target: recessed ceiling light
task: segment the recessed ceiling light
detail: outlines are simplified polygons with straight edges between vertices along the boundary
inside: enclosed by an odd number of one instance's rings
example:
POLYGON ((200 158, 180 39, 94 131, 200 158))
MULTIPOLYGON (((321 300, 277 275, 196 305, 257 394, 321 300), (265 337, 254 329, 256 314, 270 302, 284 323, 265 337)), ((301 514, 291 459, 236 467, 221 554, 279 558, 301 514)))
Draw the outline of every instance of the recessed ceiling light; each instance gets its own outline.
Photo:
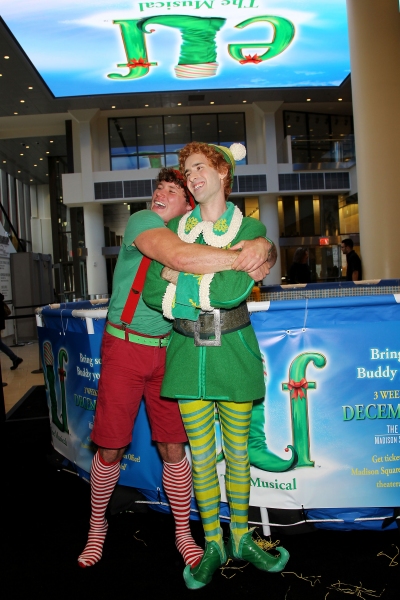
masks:
POLYGON ((110 107, 113 109, 115 109, 117 107, 113 105, 113 106, 110 107))
POLYGON ((0 78, 2 76, 1 72, 0 74, 0 78))
POLYGON ((30 182, 33 182, 33 179, 30 179, 30 182))
POLYGON ((25 100, 20 100, 20 103, 25 103, 25 100))
POLYGON ((26 145, 25 148, 28 149, 31 147, 28 145, 26 145))
POLYGON ((176 104, 179 106, 181 106, 181 103, 176 104))
POLYGON ((311 100, 311 98, 307 98, 307 102, 310 102, 311 100))
POLYGON ((14 115, 18 115, 18 112, 14 112, 14 115))
POLYGON ((53 140, 50 140, 49 143, 53 143, 53 140))
POLYGON ((37 164, 32 165, 35 167, 37 167, 37 164))
POLYGON ((23 156, 25 154, 21 153, 20 152, 20 156, 23 156))
POLYGON ((243 103, 247 103, 247 100, 243 100, 243 103))
POLYGON ((48 174, 45 175, 48 176, 48 174))
POLYGON ((342 101, 342 98, 338 98, 338 101, 342 101))
POLYGON ((210 104, 213 105, 214 103, 214 101, 210 101, 210 104))
POLYGON ((41 161, 44 159, 42 158, 38 159, 41 161))
POLYGON ((28 89, 31 90, 34 88, 31 86, 29 86, 28 89))
POLYGON ((3 163, 6 163, 6 160, 3 160, 3 163))
POLYGON ((51 152, 47 151, 46 150, 46 154, 49 154, 51 152))
POLYGON ((21 173, 21 171, 19 170, 16 172, 21 173))
POLYGON ((145 107, 149 107, 149 105, 147 104, 145 104, 145 107))
POLYGON ((4 56, 4 59, 9 59, 9 56, 4 56))

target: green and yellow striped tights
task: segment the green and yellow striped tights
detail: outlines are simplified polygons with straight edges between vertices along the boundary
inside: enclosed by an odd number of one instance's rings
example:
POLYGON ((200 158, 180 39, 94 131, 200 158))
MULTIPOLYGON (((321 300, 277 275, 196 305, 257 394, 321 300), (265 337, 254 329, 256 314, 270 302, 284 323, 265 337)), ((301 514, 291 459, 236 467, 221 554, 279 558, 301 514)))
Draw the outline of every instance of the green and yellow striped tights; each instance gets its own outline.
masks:
MULTIPOLYGON (((191 448, 193 484, 207 542, 216 541, 222 549, 222 542, 219 514, 220 506, 220 489, 217 472, 215 422, 215 401, 193 400, 179 400, 179 407, 191 448)), ((252 406, 252 402, 240 403, 220 401, 217 403, 222 434, 222 442, 226 463, 225 485, 231 516, 231 529, 237 548, 241 537, 248 531, 248 512, 250 488, 250 468, 247 448, 252 406)))

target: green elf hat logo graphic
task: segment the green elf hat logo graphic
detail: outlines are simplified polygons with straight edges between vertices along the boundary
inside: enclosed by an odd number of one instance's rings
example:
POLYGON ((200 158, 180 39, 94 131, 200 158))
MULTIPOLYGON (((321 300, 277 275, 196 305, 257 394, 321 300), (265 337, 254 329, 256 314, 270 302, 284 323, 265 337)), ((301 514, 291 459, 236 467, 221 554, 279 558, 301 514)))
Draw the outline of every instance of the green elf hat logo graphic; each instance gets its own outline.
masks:
POLYGON ((178 64, 174 69, 177 77, 186 79, 208 77, 216 75, 218 65, 217 60, 216 34, 227 20, 219 17, 209 18, 180 15, 160 15, 143 19, 137 22, 137 27, 145 33, 151 33, 155 30, 146 31, 146 27, 151 24, 165 25, 174 28, 179 29, 182 39, 178 64))

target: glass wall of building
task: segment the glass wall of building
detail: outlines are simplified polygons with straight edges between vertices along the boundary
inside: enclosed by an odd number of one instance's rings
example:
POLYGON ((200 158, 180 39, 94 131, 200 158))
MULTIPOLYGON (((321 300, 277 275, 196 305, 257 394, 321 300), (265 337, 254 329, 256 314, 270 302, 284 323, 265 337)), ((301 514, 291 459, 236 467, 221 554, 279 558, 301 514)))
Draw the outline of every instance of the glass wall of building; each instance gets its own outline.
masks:
POLYGON ((17 251, 31 251, 32 247, 31 225, 30 221, 31 217, 31 209, 30 190, 29 186, 9 174, 4 170, 0 168, 0 221, 4 229, 17 251))
POLYGON ((302 164, 326 162, 344 163, 354 161, 354 133, 352 115, 336 115, 290 111, 283 111, 285 137, 290 135, 292 139, 292 157, 293 163, 302 164))
MULTIPOLYGON (((358 206, 356 197, 334 194, 291 196, 278 197, 278 213, 279 217, 282 277, 283 283, 289 283, 289 273, 297 247, 304 247, 308 253, 307 263, 310 269, 310 282, 316 282, 337 281, 344 278, 346 262, 341 253, 340 243, 343 238, 349 236, 357 240, 359 235, 358 220, 358 206)), ((359 254, 359 247, 355 242, 355 249, 359 254)))
MULTIPOLYGON (((170 167, 176 168, 178 164, 178 153, 188 142, 200 140, 207 143, 212 143, 228 147, 235 142, 246 144, 245 119, 244 113, 218 113, 214 114, 174 115, 143 117, 109 118, 110 170, 123 170, 170 167)), ((247 164, 245 158, 236 164, 247 164)))

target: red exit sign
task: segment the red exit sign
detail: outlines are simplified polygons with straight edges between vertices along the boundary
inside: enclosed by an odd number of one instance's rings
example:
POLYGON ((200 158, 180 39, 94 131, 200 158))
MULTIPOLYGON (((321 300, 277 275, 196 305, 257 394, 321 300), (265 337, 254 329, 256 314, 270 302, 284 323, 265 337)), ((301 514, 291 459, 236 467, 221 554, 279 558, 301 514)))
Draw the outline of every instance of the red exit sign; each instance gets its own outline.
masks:
POLYGON ((319 239, 319 245, 324 246, 328 246, 329 244, 329 238, 327 237, 323 237, 319 239))

